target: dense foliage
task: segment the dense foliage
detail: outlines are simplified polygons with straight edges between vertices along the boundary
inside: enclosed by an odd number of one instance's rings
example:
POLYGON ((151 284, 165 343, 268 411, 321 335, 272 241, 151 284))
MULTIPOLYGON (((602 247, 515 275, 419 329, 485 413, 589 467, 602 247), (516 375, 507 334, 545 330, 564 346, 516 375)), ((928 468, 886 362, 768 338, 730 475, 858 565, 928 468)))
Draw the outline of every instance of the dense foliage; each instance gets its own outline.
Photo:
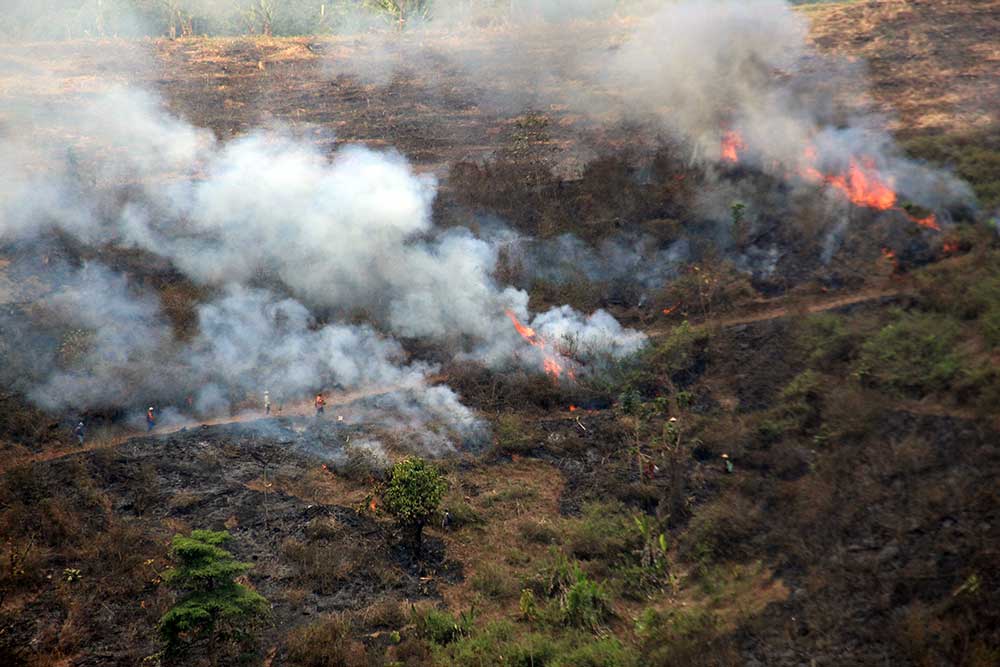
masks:
POLYGON ((437 513, 448 484, 436 467, 419 458, 407 458, 396 463, 391 470, 389 479, 382 493, 385 510, 397 519, 412 546, 420 547, 423 526, 437 513))
POLYGON ((248 571, 251 566, 247 563, 236 561, 231 553, 221 547, 231 536, 225 531, 193 530, 189 536, 175 535, 170 553, 177 566, 164 574, 164 581, 179 593, 179 601, 160 619, 159 630, 169 655, 177 654, 197 642, 206 642, 210 656, 214 659, 219 645, 248 639, 248 631, 267 610, 267 601, 260 595, 246 586, 236 583, 235 579, 248 571))

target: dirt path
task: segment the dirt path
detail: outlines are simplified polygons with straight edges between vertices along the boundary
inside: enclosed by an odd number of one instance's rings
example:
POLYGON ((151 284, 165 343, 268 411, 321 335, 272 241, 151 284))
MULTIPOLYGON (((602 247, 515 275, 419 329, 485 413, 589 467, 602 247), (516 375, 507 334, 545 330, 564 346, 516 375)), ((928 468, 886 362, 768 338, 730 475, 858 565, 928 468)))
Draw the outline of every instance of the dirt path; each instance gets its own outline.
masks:
MULTIPOLYGON (((263 410, 252 410, 229 416, 225 416, 175 423, 156 428, 151 432, 140 430, 123 431, 109 437, 95 437, 87 441, 82 447, 70 446, 52 449, 21 457, 13 456, 8 460, 0 462, 0 474, 20 465, 56 460, 89 451, 115 448, 136 437, 166 435, 190 428, 256 421, 265 418, 263 410)), ((335 419, 337 413, 329 409, 335 407, 346 407, 362 399, 386 394, 406 388, 405 386, 387 386, 326 395, 327 418, 335 419)), ((315 407, 310 399, 284 406, 281 410, 272 410, 271 417, 294 417, 311 416, 315 414, 315 407)))
MULTIPOLYGON (((709 323, 722 327, 730 327, 778 319, 794 313, 816 313, 828 311, 851 305, 880 299, 901 294, 904 290, 898 287, 893 288, 873 288, 846 295, 819 300, 799 308, 787 304, 787 300, 782 299, 786 305, 780 305, 755 312, 738 314, 718 319, 710 318, 699 323, 705 324, 709 323)), ((661 325, 650 329, 645 332, 651 338, 660 337, 669 334, 673 327, 665 327, 661 325)))

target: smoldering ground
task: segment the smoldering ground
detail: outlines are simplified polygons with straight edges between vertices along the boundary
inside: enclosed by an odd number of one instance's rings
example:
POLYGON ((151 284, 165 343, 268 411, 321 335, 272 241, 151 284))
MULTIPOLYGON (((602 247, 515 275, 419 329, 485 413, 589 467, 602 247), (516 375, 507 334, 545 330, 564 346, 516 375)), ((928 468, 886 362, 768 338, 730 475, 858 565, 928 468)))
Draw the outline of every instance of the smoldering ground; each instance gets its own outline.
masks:
MULTIPOLYGON (((433 84, 454 85, 453 73, 459 73, 481 106, 505 113, 558 109, 580 118, 585 126, 605 128, 624 123, 671 135, 685 144, 691 163, 711 167, 724 160, 724 137, 735 132, 741 139, 740 161, 784 181, 815 188, 815 182, 800 175, 808 167, 830 174, 846 173, 853 161, 862 159, 906 200, 931 209, 945 209, 972 201, 968 187, 948 174, 906 158, 885 129, 887 120, 874 111, 868 98, 863 68, 846 60, 823 56, 809 46, 807 19, 782 0, 754 2, 685 0, 647 3, 627 16, 600 2, 537 2, 511 12, 506 22, 484 31, 467 9, 446 11, 408 27, 404 35, 376 30, 357 38, 349 50, 337 49, 328 59, 331 76, 349 75, 376 85, 389 85, 397 73, 416 74, 433 84)), ((585 142, 577 142, 570 151, 587 151, 585 142)), ((706 213, 712 213, 711 198, 706 196, 706 213)))
MULTIPOLYGON (((291 391, 312 391, 318 378, 346 386, 425 381, 434 367, 408 360, 389 335, 428 340, 467 356, 498 363, 515 355, 536 364, 539 347, 526 347, 504 316, 507 309, 543 337, 576 338, 592 356, 629 354, 644 343, 642 335, 623 330, 606 313, 586 316, 563 307, 529 317, 527 292, 495 282, 500 243, 464 229, 437 230, 431 218, 436 178, 418 173, 398 154, 348 146, 330 157, 281 128, 262 129, 226 143, 164 111, 158 98, 137 89, 119 88, 67 107, 28 100, 5 116, 0 191, 0 240, 13 245, 56 233, 92 247, 136 248, 166 261, 210 294, 198 307, 198 336, 181 341, 164 333, 165 322, 147 296, 138 296, 92 266, 83 268, 78 279, 97 283, 94 290, 47 304, 66 324, 90 332, 127 323, 131 332, 92 332, 74 370, 56 369, 32 393, 48 406, 89 406, 93 390, 116 396, 168 387, 200 387, 197 404, 207 411, 279 381, 291 391), (331 324, 349 317, 372 322, 369 328, 331 324), (368 371, 351 367, 367 355, 376 361, 368 371), (325 349, 334 361, 307 356, 311 349, 325 349), (108 305, 93 305, 106 293, 114 296, 108 305)), ((839 170, 862 152, 909 197, 933 207, 965 195, 960 183, 900 157, 875 118, 862 106, 838 117, 823 106, 838 93, 816 84, 829 70, 820 61, 801 67, 808 55, 801 20, 779 1, 749 9, 738 3, 668 3, 636 22, 613 23, 612 32, 593 22, 597 47, 568 48, 552 61, 526 55, 543 40, 563 35, 565 15, 543 3, 470 58, 435 52, 483 86, 485 103, 563 105, 602 123, 634 120, 676 134, 708 176, 698 204, 699 215, 725 223, 733 195, 712 178, 724 131, 739 131, 746 147, 740 159, 782 179, 801 162, 804 145, 816 146, 815 166, 839 170), (510 81, 528 96, 489 95, 488 71, 502 64, 515 72, 510 81)), ((622 275, 625 264, 654 284, 688 253, 685 244, 635 250, 645 242, 626 239, 595 254, 564 238, 591 275, 622 275)), ((410 37, 390 38, 409 66, 423 66, 419 25, 410 37)), ((368 77, 372 61, 345 59, 335 71, 368 77)), ((469 415, 438 395, 461 425, 469 415)), ((539 273, 559 270, 526 254, 539 273)), ((771 248, 751 249, 773 267, 771 248)), ((835 82, 851 78, 837 65, 835 82)))
MULTIPOLYGON (((56 410, 184 401, 201 413, 228 409, 250 395, 302 396, 321 387, 390 388, 378 407, 404 425, 425 427, 427 446, 483 433, 480 424, 447 387, 430 385, 435 366, 409 359, 400 344, 378 331, 433 341, 459 354, 499 361, 523 345, 503 315, 508 308, 527 318, 527 293, 494 282, 497 246, 464 229, 436 230, 430 220, 435 178, 415 173, 402 156, 348 146, 329 158, 279 128, 261 131, 226 144, 166 113, 156 99, 143 91, 117 88, 81 107, 39 110, 59 140, 51 142, 18 128, 5 135, 5 179, 0 237, 14 251, 61 237, 90 248, 137 249, 162 260, 207 292, 197 307, 196 334, 176 337, 155 296, 94 260, 49 268, 50 295, 40 302, 41 323, 75 339, 77 349, 47 354, 53 363, 28 392, 39 405, 56 410), (111 108, 129 120, 119 133, 117 123, 96 123, 111 108), (372 325, 336 324, 361 312, 372 325)), ((606 314, 587 324, 591 346, 617 338, 624 331, 606 314), (592 330, 610 325, 602 339, 592 330)), ((546 321, 584 322, 569 308, 548 313, 546 321)), ((641 345, 642 334, 627 334, 629 352, 641 345)), ((25 348, 10 354, 46 359, 25 348)))

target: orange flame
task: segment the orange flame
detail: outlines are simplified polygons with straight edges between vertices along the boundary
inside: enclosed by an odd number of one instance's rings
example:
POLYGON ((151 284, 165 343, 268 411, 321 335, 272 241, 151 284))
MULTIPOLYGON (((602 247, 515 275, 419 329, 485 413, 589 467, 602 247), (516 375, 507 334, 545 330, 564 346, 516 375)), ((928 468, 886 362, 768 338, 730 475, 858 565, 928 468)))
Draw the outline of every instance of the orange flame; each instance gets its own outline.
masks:
POLYGON ((377 502, 376 498, 372 497, 370 501, 368 507, 370 512, 375 512, 377 508, 377 502))
POLYGON ((662 310, 663 315, 668 315, 675 311, 677 307, 677 305, 676 305, 669 307, 662 310))
POLYGON ((936 215, 931 214, 924 218, 920 218, 907 214, 908 218, 917 225, 940 232, 941 228, 936 219, 936 215))
MULTIPOLYGON (((913 223, 932 230, 942 231, 934 214, 922 218, 918 218, 908 213, 897 205, 897 196, 891 181, 883 179, 870 158, 855 159, 851 157, 847 172, 843 174, 824 174, 811 165, 804 167, 799 174, 807 180, 826 183, 844 194, 848 200, 857 206, 883 211, 891 210, 903 212, 913 223)), ((806 160, 814 164, 818 156, 814 146, 808 146, 804 152, 806 160)))
POLYGON ((735 163, 739 162, 739 152, 745 149, 746 145, 739 133, 730 129, 724 133, 722 138, 721 157, 724 161, 735 163))
MULTIPOLYGON (((897 206, 897 195, 890 180, 884 179, 878 172, 872 159, 864 157, 859 159, 851 158, 846 173, 825 174, 814 166, 818 158, 816 146, 810 145, 804 149, 804 155, 807 165, 800 169, 799 174, 803 179, 818 183, 824 183, 839 191, 854 205, 882 211, 887 210, 896 210, 904 212, 911 221, 920 226, 936 231, 942 230, 933 214, 923 218, 918 218, 907 213, 897 206)), ((738 132, 730 130, 723 133, 720 159, 734 163, 738 162, 740 152, 746 148, 745 142, 738 132)))
POLYGON ((959 250, 959 245, 957 241, 949 240, 943 242, 942 247, 942 251, 946 254, 953 254, 959 250))
POLYGON ((549 349, 551 347, 545 340, 538 336, 532 328, 521 323, 512 311, 506 310, 506 314, 512 322, 516 330, 527 343, 543 351, 544 357, 542 364, 545 373, 554 379, 558 379, 564 371, 570 379, 575 379, 575 374, 572 369, 564 369, 557 354, 549 349))
POLYGON ((899 267, 895 252, 889 248, 883 247, 881 250, 882 255, 885 260, 890 263, 893 268, 894 272, 898 270, 899 267))
POLYGON ((568 408, 570 412, 575 412, 578 408, 574 405, 570 405, 569 408, 568 408))
POLYGON ((814 169, 806 169, 806 173, 815 180, 822 180, 842 192, 852 204, 881 211, 887 210, 896 206, 896 194, 890 185, 881 179, 871 162, 862 165, 852 158, 846 174, 820 174, 814 169))

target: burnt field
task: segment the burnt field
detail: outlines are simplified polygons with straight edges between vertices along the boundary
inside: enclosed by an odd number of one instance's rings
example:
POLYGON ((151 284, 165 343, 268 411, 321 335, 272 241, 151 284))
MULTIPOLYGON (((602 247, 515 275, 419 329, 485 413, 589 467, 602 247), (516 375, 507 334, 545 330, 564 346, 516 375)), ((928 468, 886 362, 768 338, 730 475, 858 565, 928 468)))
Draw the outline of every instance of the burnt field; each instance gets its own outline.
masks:
POLYGON ((688 0, 585 17, 439 14, 315 35, 0 42, 0 664, 32 666, 177 665, 620 667, 702 665, 993 665, 1000 661, 1000 491, 1000 281, 997 45, 1000 5, 993 2, 832 2, 795 6, 688 0), (198 589, 184 553, 195 554, 213 584, 198 589))

